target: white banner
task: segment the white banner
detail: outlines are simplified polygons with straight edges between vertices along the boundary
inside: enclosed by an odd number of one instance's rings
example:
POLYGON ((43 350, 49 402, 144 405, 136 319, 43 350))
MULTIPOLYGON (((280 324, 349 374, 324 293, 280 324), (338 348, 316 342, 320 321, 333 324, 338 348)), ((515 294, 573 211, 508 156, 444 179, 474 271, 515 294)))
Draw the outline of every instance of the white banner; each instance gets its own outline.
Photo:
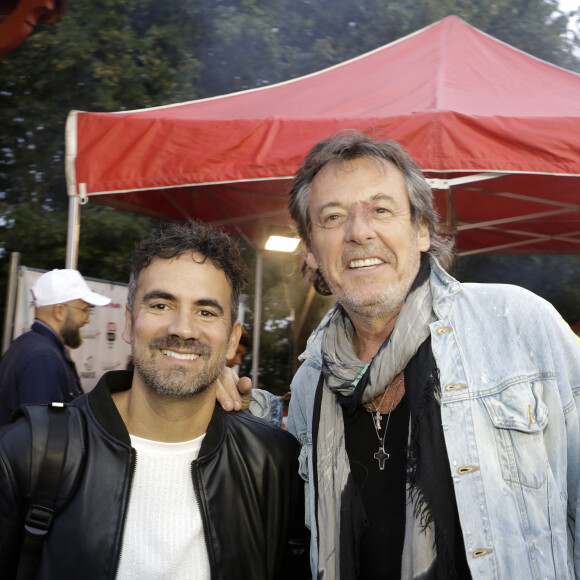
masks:
MULTIPOLYGON (((131 347, 121 339, 125 323, 125 307, 128 288, 127 285, 85 278, 91 290, 111 298, 111 303, 104 307, 95 307, 92 312, 90 322, 80 330, 84 342, 79 348, 70 351, 77 368, 84 391, 89 391, 95 386, 102 374, 108 371, 125 369, 131 357, 131 347)), ((19 271, 17 297, 14 322, 13 339, 28 330, 34 321, 34 308, 30 291, 37 278, 45 272, 21 267, 19 271)))

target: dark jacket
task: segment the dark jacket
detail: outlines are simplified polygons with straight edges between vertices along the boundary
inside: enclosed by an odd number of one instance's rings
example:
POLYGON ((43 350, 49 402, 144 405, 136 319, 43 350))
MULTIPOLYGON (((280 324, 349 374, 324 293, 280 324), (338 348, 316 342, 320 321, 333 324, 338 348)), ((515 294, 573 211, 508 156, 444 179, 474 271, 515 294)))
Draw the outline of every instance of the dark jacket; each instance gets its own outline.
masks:
POLYGON ((14 410, 20 405, 50 402, 69 402, 83 393, 74 362, 70 359, 60 338, 46 324, 36 321, 29 331, 20 336, 13 342, 0 361, 0 425, 7 424, 14 410))
MULTIPOLYGON (((227 413, 217 404, 197 460, 192 463, 193 487, 200 506, 213 580, 307 578, 309 538, 303 524, 303 486, 298 475, 299 445, 292 435, 244 412, 227 413)), ((94 390, 72 403, 80 408, 85 419, 84 436, 70 445, 69 454, 64 469, 64 480, 74 477, 74 465, 85 462, 74 495, 67 505, 62 505, 62 498, 57 501, 57 514, 46 538, 38 579, 102 580, 115 578, 122 544, 124 522, 136 460, 136 451, 131 447, 129 435, 109 393, 130 388, 131 374, 123 370, 105 374, 94 390)), ((25 419, 20 419, 0 431, 0 569, 7 580, 13 578, 21 543, 30 465, 30 430, 25 419)))

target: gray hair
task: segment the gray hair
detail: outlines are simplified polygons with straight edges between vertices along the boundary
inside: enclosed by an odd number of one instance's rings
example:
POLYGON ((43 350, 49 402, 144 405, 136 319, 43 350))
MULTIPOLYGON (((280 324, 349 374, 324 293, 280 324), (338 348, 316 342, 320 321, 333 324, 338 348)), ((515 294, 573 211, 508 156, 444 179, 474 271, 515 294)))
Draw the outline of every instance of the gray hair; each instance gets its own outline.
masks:
POLYGON ((223 271, 232 288, 231 307, 232 325, 237 321, 241 293, 247 281, 247 269, 240 252, 234 241, 225 233, 199 221, 190 221, 183 224, 171 224, 164 227, 161 231, 139 243, 133 254, 131 262, 131 273, 127 299, 129 308, 132 312, 140 273, 151 263, 154 258, 167 259, 176 258, 185 254, 201 254, 203 261, 208 260, 218 269, 223 271))
MULTIPOLYGON (((339 132, 335 135, 316 144, 308 154, 296 174, 289 195, 289 211, 296 224, 299 236, 310 248, 312 227, 308 207, 308 199, 312 182, 321 169, 331 162, 343 162, 361 158, 369 158, 382 163, 389 162, 399 169, 403 176, 411 208, 411 220, 416 225, 422 223, 427 224, 430 237, 430 247, 427 253, 436 258, 444 269, 448 269, 454 259, 453 239, 444 237, 437 233, 436 228, 439 219, 433 204, 432 192, 420 169, 405 149, 399 143, 389 140, 375 140, 365 133, 353 130, 339 132)), ((320 294, 325 295, 332 294, 326 282, 318 270, 313 270, 304 263, 301 270, 303 274, 320 294)))

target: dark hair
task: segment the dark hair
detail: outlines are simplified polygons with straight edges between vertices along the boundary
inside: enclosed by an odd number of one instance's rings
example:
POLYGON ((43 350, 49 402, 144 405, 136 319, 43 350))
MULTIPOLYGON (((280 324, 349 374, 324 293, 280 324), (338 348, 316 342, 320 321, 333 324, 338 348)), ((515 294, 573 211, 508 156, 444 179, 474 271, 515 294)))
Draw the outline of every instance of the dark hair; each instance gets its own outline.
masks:
MULTIPOLYGON (((438 216, 433 204, 432 192, 420 169, 405 149, 399 143, 389 140, 376 140, 361 131, 350 130, 341 132, 316 144, 308 154, 296 174, 289 195, 289 211, 297 226, 298 234, 310 248, 312 227, 308 210, 308 198, 312 182, 321 169, 331 162, 343 162, 361 158, 373 159, 379 162, 389 162, 399 169, 403 175, 411 209, 411 217, 414 224, 426 223, 430 236, 430 247, 427 253, 437 258, 443 268, 449 268, 453 259, 453 239, 442 237, 436 230, 438 216)), ((304 262, 302 269, 303 274, 320 294, 325 295, 332 294, 326 282, 318 270, 313 270, 304 262)))
POLYGON ((208 260, 217 268, 223 271, 232 288, 231 308, 232 324, 237 320, 241 293, 247 281, 247 268, 235 243, 228 235, 223 232, 198 221, 190 221, 183 224, 170 224, 164 227, 156 234, 144 240, 138 244, 133 254, 131 262, 131 271, 127 301, 131 312, 133 309, 136 291, 140 274, 155 258, 166 259, 172 259, 188 253, 193 254, 201 254, 204 258, 201 263, 208 260))

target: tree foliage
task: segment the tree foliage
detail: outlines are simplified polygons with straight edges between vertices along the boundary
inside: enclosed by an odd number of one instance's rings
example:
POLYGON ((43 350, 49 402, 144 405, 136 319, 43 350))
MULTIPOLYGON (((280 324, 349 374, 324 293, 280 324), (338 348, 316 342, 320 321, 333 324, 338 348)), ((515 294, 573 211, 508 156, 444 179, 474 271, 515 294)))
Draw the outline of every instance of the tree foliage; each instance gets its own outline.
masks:
MULTIPOLYGON (((149 218, 135 216, 129 213, 117 211, 101 206, 87 206, 83 211, 82 233, 79 251, 78 268, 86 276, 128 283, 129 259, 136 243, 151 233, 159 225, 149 218)), ((19 252, 21 265, 42 269, 64 268, 66 253, 66 231, 67 211, 62 209, 54 209, 39 212, 29 202, 9 206, 3 202, 0 206, 7 223, 3 228, 3 255, 4 262, 10 252, 19 252)))

